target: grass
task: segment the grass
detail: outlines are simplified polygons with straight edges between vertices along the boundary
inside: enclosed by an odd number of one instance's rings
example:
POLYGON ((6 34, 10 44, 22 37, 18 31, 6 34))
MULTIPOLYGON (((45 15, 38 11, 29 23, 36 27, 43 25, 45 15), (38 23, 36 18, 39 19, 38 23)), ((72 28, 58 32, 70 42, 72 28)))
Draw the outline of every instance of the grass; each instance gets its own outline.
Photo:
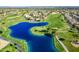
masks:
POLYGON ((6 51, 12 52, 16 52, 18 50, 14 48, 14 45, 12 46, 9 45, 4 48, 0 50, 0 52, 8 52, 6 51))
MULTIPOLYGON (((48 27, 53 28, 58 28, 57 32, 59 36, 65 39, 66 40, 62 41, 68 49, 70 52, 75 52, 79 51, 79 48, 77 48, 71 45, 71 41, 75 40, 76 38, 78 41, 79 39, 79 37, 72 36, 74 35, 72 34, 76 34, 76 30, 73 30, 73 32, 69 32, 70 28, 69 26, 63 17, 65 17, 63 15, 59 14, 55 14, 53 15, 49 15, 47 21, 49 23, 48 27), (61 31, 62 31, 62 32, 61 33, 61 31), (74 38, 75 38, 75 39, 74 39, 74 38)), ((59 43, 55 40, 54 39, 55 43, 55 47, 56 46, 58 50, 63 51, 64 51, 59 43)), ((79 35, 79 34, 78 33, 78 35, 79 35)))
POLYGON ((59 43, 55 37, 54 38, 54 42, 55 46, 59 52, 65 52, 64 48, 62 47, 60 43, 59 43))
MULTIPOLYGON (((63 15, 59 14, 53 14, 55 15, 50 14, 46 20, 43 20, 43 22, 48 22, 48 25, 43 27, 36 27, 32 28, 32 30, 31 30, 34 34, 39 35, 43 35, 45 33, 41 32, 38 32, 41 30, 45 30, 43 29, 47 30, 47 28, 51 28, 47 31, 50 33, 54 30, 50 30, 56 28, 58 29, 56 30, 61 29, 67 29, 68 27, 68 26, 64 19, 63 15), (35 30, 39 30, 36 32, 34 30, 35 30)), ((65 51, 58 41, 57 42, 56 38, 54 38, 54 43, 56 47, 58 50, 59 51, 65 51)), ((42 22, 42 21, 41 20, 41 22, 42 22)))
MULTIPOLYGON (((17 44, 20 44, 23 51, 28 51, 28 48, 27 48, 28 46, 27 45, 26 42, 24 40, 19 40, 17 38, 14 38, 12 37, 9 34, 10 33, 10 30, 8 29, 8 27, 16 24, 20 22, 27 22, 27 20, 23 16, 20 16, 18 15, 18 17, 14 17, 14 14, 13 17, 11 16, 10 17, 7 17, 5 18, 0 22, 0 27, 3 32, 4 33, 0 34, 1 37, 5 38, 6 40, 8 40, 8 41, 13 41, 13 42, 16 42, 17 44), (9 18, 12 20, 9 20, 9 18), (3 24, 3 23, 5 23, 3 24), (12 18, 12 19, 11 18, 12 18)), ((1 50, 0 51, 3 51, 4 52, 7 51, 7 50, 11 52, 16 52, 17 50, 14 47, 12 47, 9 45, 4 48, 1 50)))
POLYGON ((53 14, 55 15, 50 14, 47 19, 47 22, 50 24, 47 26, 54 28, 59 28, 57 29, 61 28, 65 28, 68 27, 64 19, 63 15, 59 14, 53 14))
MULTIPOLYGON (((63 15, 59 14, 52 14, 54 15, 50 14, 47 19, 46 21, 49 23, 48 27, 52 29, 57 28, 56 32, 57 30, 58 32, 61 28, 61 30, 69 28, 68 27, 68 26, 64 19, 63 15)), ((65 51, 58 41, 57 41, 55 37, 54 40, 55 43, 54 43, 56 47, 58 50, 59 51, 65 51)))
MULTIPOLYGON (((50 23, 46 26, 41 27, 43 26, 40 27, 35 27, 31 29, 32 33, 36 34, 37 35, 42 35, 45 33, 41 32, 35 32, 35 30, 38 30, 36 29, 41 30, 48 28, 52 29, 57 28, 57 30, 56 30, 59 36, 65 39, 66 40, 62 41, 68 49, 70 51, 74 51, 72 52, 79 51, 79 48, 75 48, 75 47, 71 45, 71 41, 75 38, 78 40, 79 40, 79 37, 74 37, 73 34, 75 34, 75 32, 73 33, 74 32, 69 32, 70 27, 69 26, 65 20, 63 15, 59 14, 50 14, 47 19, 42 21, 41 19, 41 22, 46 22, 50 23)), ((13 15, 9 16, 8 16, 4 18, 4 19, 0 21, 0 29, 1 27, 0 31, 1 30, 4 32, 1 34, 0 35, 1 36, 7 40, 9 40, 10 42, 10 40, 15 42, 21 45, 22 50, 24 51, 28 51, 28 47, 25 41, 26 40, 19 40, 16 38, 14 38, 9 35, 11 31, 8 29, 8 27, 16 24, 20 22, 28 22, 28 20, 27 20, 21 15, 16 15, 18 16, 13 15), (4 23, 6 24, 3 24, 4 23)), ((16 52, 17 51, 14 47, 14 45, 12 46, 9 45, 4 48, 0 50, 2 52, 8 51, 12 52, 16 52)), ((54 43, 56 47, 58 50, 63 52, 64 51, 65 51, 58 41, 57 42, 56 38, 54 38, 54 43)), ((51 32, 53 31, 51 30, 47 30, 51 32)), ((74 29, 73 31, 75 31, 74 29)))
POLYGON ((35 35, 44 35, 44 32, 40 32, 40 30, 46 30, 46 26, 41 26, 39 27, 33 27, 31 30, 31 32, 35 35), (36 31, 35 32, 35 30, 36 30, 36 31))

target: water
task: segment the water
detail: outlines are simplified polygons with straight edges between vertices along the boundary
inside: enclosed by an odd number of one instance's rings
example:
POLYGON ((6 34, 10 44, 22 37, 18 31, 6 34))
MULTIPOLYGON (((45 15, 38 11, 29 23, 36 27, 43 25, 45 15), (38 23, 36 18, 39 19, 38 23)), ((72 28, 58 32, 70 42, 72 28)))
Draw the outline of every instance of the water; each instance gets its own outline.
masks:
POLYGON ((36 26, 44 26, 49 24, 46 22, 36 23, 22 22, 20 23, 19 23, 15 25, 9 27, 10 30, 11 28, 11 33, 10 34, 11 36, 19 39, 20 40, 21 39, 22 41, 22 39, 26 40, 26 41, 28 45, 29 51, 32 52, 55 52, 56 50, 54 43, 54 40, 52 38, 54 37, 51 37, 44 35, 39 36, 37 35, 32 34, 31 30, 30 29, 36 26))

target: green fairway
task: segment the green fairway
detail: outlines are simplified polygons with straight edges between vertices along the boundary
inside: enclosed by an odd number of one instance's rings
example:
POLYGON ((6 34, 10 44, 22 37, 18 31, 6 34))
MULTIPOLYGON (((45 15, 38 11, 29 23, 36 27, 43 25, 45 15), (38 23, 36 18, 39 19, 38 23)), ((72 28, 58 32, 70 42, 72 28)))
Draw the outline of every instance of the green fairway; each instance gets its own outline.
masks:
MULTIPOLYGON (((55 47, 56 47, 58 51, 63 52, 65 52, 66 51, 62 45, 63 44, 65 46, 68 50, 68 51, 72 52, 76 52, 79 51, 79 47, 76 47, 71 44, 73 41, 78 40, 79 40, 79 34, 75 28, 70 27, 66 20, 68 20, 64 17, 65 16, 60 13, 53 14, 51 13, 49 14, 48 14, 46 19, 44 19, 45 15, 42 17, 41 15, 40 18, 42 20, 36 20, 32 19, 35 21, 32 21, 32 22, 36 23, 41 22, 48 22, 48 25, 44 26, 37 27, 33 27, 30 31, 35 35, 40 35, 51 34, 49 35, 53 34, 54 36, 54 41, 55 47), (57 40, 56 35, 59 39, 59 41, 57 40), (62 44, 61 43, 59 42, 62 42, 62 44)), ((10 44, 9 44, 5 47, 1 49, 0 48, 0 52, 20 52, 18 51, 24 52, 22 51, 27 52, 28 50, 28 46, 25 40, 19 40, 16 38, 11 37, 10 35, 11 31, 8 27, 12 26, 13 25, 17 24, 21 22, 31 22, 31 21, 32 20, 27 20, 27 18, 25 18, 24 14, 29 14, 30 12, 29 13, 25 11, 20 10, 22 11, 18 12, 13 13, 15 14, 12 13, 4 16, 2 15, 4 14, 0 15, 1 18, 2 16, 2 20, 0 20, 0 36, 4 38, 5 40, 10 41, 10 44)), ((33 16, 35 19, 35 17, 38 18, 40 17, 36 16, 33 16)), ((38 12, 37 14, 35 13, 37 16, 38 12)))
MULTIPOLYGON (((79 48, 75 48, 75 47, 71 45, 71 41, 72 43, 73 39, 76 38, 78 41, 79 37, 75 37, 73 35, 76 34, 76 30, 72 30, 73 32, 69 32, 69 30, 71 30, 71 29, 67 22, 66 21, 66 20, 62 14, 50 14, 46 20, 44 20, 44 22, 48 22, 49 24, 47 26, 43 27, 39 28, 41 27, 36 27, 32 29, 34 30, 32 30, 34 34, 41 35, 42 35, 47 32, 41 32, 39 31, 43 29, 46 30, 50 33, 55 32, 57 32, 57 33, 59 37, 64 39, 64 40, 60 42, 64 42, 63 43, 67 48, 69 51, 79 51, 79 48), (38 31, 33 31, 36 30, 38 31), (50 29, 47 29, 48 28, 50 29)), ((54 39, 55 43, 54 41, 55 45, 59 51, 65 51, 63 47, 61 45, 56 39, 55 37, 54 39)), ((78 33, 77 35, 79 35, 78 33)), ((53 33, 53 34, 54 34, 55 33, 53 33)))
MULTIPOLYGON (((63 15, 59 14, 54 14, 56 15, 49 15, 47 20, 49 23, 48 27, 51 28, 57 28, 56 32, 59 34, 57 35, 65 40, 63 41, 62 41, 65 45, 69 51, 79 51, 79 48, 75 48, 75 47, 71 45, 71 42, 75 39, 77 39, 78 41, 79 37, 72 36, 76 34, 76 30, 72 30, 72 32, 69 32, 70 28, 71 29, 65 20, 63 15)), ((58 44, 58 43, 55 39, 55 42, 57 49, 61 50, 59 51, 64 51, 60 44, 58 44)), ((78 33, 77 35, 79 35, 78 33)))
MULTIPOLYGON (((5 19, 1 21, 0 24, 1 29, 0 30, 4 32, 1 34, 0 35, 2 37, 9 41, 15 42, 19 44, 21 47, 19 48, 23 50, 21 51, 28 51, 27 48, 26 44, 24 40, 17 40, 17 39, 10 36, 10 32, 11 32, 8 28, 9 26, 14 25, 20 22, 26 22, 28 20, 24 20, 26 19, 22 16, 16 15, 18 16, 12 15, 10 16, 8 16, 4 18, 5 19), (4 24, 3 25, 3 23, 4 23, 4 24)), ((8 51, 12 52, 16 52, 18 50, 14 48, 16 47, 14 45, 12 46, 9 45, 7 46, 1 50, 0 51, 3 52, 8 51)))

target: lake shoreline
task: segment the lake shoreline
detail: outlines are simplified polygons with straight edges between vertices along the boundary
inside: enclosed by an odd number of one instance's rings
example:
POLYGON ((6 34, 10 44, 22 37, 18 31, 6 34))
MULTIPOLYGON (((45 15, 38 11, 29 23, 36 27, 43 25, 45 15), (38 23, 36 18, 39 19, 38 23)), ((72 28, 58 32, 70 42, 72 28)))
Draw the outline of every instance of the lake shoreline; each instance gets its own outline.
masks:
MULTIPOLYGON (((15 25, 16 25, 12 26, 9 27, 9 29, 11 29, 12 30, 10 34, 11 36, 17 38, 25 39, 28 44, 29 50, 30 52, 35 52, 36 51, 36 52, 55 52, 56 51, 55 45, 51 43, 54 43, 54 42, 52 42, 52 38, 48 37, 49 36, 41 35, 42 36, 35 35, 30 31, 31 28, 35 27, 35 26, 45 26, 45 25, 48 25, 48 23, 47 22, 40 22, 40 23, 29 23, 29 22, 23 22, 15 25), (21 36, 23 34, 24 36, 21 36), (22 27, 24 25, 24 27, 22 27), (18 32, 16 30, 18 30, 18 32), (26 29, 27 26, 27 29, 26 29), (20 33, 21 30, 21 33, 20 33), (21 35, 18 34, 21 34, 21 35), (37 45, 36 45, 37 42, 37 45), (27 25, 27 24, 29 24, 27 25), (19 30, 19 29, 21 29, 19 30), (15 31, 13 32, 13 31, 15 31), (24 32, 22 33, 22 32, 24 32), (24 33, 26 33, 24 34, 24 33), (46 46, 47 45, 47 46, 46 46)), ((54 39, 53 39, 54 40, 54 39)))

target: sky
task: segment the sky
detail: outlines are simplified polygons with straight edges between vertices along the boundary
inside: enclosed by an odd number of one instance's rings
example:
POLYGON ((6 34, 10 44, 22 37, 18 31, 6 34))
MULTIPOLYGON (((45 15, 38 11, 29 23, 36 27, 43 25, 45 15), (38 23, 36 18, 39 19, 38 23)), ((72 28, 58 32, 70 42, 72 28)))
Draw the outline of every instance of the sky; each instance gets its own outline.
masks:
POLYGON ((0 6, 79 6, 79 4, 78 0, 0 0, 0 6))

